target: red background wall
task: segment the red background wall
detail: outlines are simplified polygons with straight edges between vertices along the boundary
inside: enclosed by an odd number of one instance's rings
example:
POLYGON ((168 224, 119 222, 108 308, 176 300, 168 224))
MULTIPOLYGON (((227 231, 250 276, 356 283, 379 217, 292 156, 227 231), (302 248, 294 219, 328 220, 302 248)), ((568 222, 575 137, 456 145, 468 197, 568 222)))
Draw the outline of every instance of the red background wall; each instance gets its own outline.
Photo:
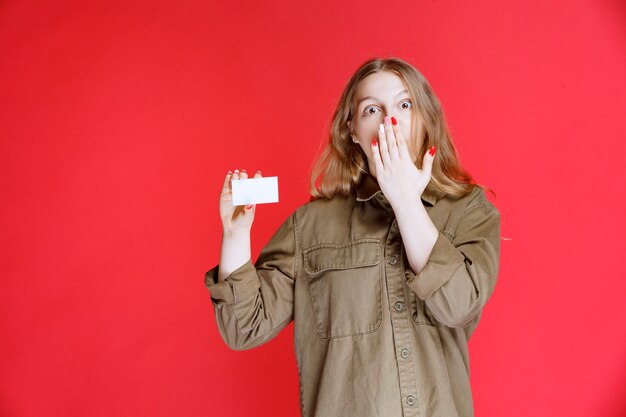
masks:
POLYGON ((342 89, 353 71, 371 56, 399 56, 423 71, 441 99, 464 164, 479 181, 495 189, 502 220, 501 269, 498 285, 470 344, 472 385, 477 416, 626 416, 626 312, 624 297, 625 173, 626 7, 623 1, 588 1, 376 2, 259 2, 65 1, 45 2, 4 0, 0 5, 0 260, 0 415, 5 416, 288 416, 298 414, 298 384, 291 325, 273 341, 252 351, 231 352, 218 335, 209 295, 203 284, 204 272, 219 261, 221 230, 217 201, 227 169, 262 170, 265 176, 279 176, 280 204, 259 205, 253 231, 253 259, 281 222, 307 198, 308 173, 342 89))

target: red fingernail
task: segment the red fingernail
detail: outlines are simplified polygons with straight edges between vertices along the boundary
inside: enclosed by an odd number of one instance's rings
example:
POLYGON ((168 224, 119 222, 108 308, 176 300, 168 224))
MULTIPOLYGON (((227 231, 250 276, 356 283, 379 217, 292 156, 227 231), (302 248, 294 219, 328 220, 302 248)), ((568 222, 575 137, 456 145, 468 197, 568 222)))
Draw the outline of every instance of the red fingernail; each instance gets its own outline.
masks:
POLYGON ((250 205, 246 205, 245 209, 246 208, 248 210, 252 208, 254 206, 250 205))
POLYGON ((434 156, 434 155, 436 151, 436 147, 434 146, 432 146, 429 152, 430 155, 433 156, 434 156))
POLYGON ((391 121, 393 125, 397 125, 397 121, 396 121, 395 117, 391 117, 391 121))
POLYGON ((377 146, 377 141, 375 137, 372 139, 372 144, 373 146, 377 146))

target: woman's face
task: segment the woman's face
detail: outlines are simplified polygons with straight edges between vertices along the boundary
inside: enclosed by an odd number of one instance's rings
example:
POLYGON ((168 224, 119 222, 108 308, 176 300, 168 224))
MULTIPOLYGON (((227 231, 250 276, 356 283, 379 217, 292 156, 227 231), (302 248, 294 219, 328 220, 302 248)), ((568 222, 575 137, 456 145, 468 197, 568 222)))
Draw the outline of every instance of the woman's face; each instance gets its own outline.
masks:
POLYGON ((398 122, 396 128, 400 129, 408 143, 409 153, 414 163, 417 158, 417 150, 422 147, 424 133, 423 124, 420 117, 417 117, 417 126, 412 126, 412 116, 416 109, 401 78, 392 72, 382 71, 369 75, 360 82, 357 88, 353 105, 353 115, 352 120, 347 122, 354 142, 358 143, 366 155, 370 172, 372 176, 376 177, 374 160, 372 156, 372 138, 378 138, 378 130, 385 116, 394 117, 398 122), (415 145, 412 140, 411 129, 416 129, 418 141, 415 145))

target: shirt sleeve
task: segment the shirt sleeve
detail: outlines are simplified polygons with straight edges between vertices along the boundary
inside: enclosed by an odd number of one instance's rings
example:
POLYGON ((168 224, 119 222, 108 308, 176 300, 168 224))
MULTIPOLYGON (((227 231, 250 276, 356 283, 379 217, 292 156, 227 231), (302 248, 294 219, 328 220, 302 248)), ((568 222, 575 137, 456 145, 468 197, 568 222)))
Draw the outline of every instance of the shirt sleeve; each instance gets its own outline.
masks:
POLYGON ((219 264, 206 272, 204 282, 210 293, 219 332, 226 344, 234 350, 242 350, 254 348, 274 338, 293 318, 293 296, 296 273, 298 268, 297 245, 295 221, 295 212, 285 220, 262 250, 255 264, 249 260, 222 281, 218 282, 219 264))
POLYGON ((439 322, 449 327, 464 327, 480 316, 481 311, 495 288, 499 265, 500 217, 498 210, 488 201, 483 201, 466 210, 460 220, 453 238, 449 238, 440 232, 426 265, 418 274, 414 274, 410 269, 405 273, 408 285, 426 305, 439 322))

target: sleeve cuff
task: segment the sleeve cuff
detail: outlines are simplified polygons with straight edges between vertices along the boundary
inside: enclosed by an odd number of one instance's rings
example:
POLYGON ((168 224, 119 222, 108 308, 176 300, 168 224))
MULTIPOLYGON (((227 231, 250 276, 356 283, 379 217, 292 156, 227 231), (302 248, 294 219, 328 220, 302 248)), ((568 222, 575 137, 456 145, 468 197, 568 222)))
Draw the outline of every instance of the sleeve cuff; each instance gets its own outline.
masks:
POLYGON ((250 259, 222 281, 218 283, 218 277, 219 265, 217 265, 205 273, 205 285, 210 293, 212 301, 216 306, 221 307, 225 305, 233 304, 256 293, 260 287, 260 282, 255 268, 250 259))
POLYGON ((405 273, 407 284, 417 295, 420 299, 425 300, 429 298, 432 294, 447 282, 464 262, 465 256, 440 232, 426 264, 418 274, 414 274, 410 267, 405 273))

